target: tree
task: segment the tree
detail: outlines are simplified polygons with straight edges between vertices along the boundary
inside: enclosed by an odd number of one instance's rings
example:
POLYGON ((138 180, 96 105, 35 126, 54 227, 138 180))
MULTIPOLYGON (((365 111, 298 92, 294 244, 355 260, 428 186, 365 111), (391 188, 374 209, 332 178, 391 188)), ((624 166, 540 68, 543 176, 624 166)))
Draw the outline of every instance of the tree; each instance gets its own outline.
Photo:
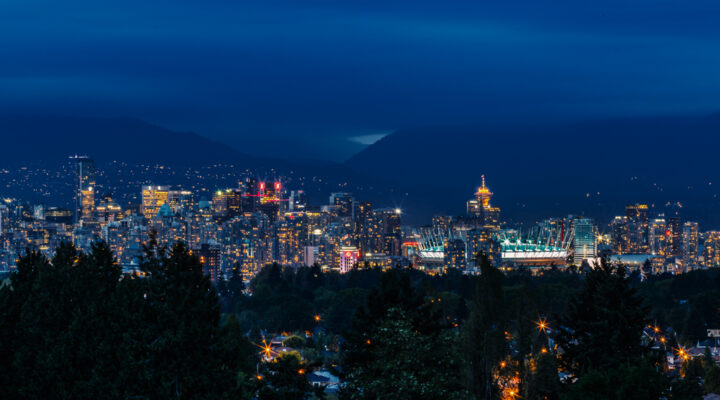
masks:
POLYGON ((703 389, 706 395, 712 393, 716 394, 720 394, 720 367, 713 363, 709 365, 705 374, 705 378, 703 384, 703 389))
POLYGON ((307 376, 311 371, 310 367, 302 362, 300 354, 296 352, 281 353, 274 361, 262 365, 263 378, 258 393, 258 400, 304 400, 313 389, 308 381, 307 376))
POLYGON ((656 367, 647 361, 642 361, 637 364, 624 363, 615 368, 601 370, 601 369, 590 370, 569 387, 568 393, 563 396, 563 400, 605 400, 612 399, 655 400, 667 397, 668 378, 663 374, 658 373, 656 367))
POLYGON ((702 383, 705 372, 702 358, 690 358, 692 359, 685 360, 681 366, 680 375, 680 379, 675 379, 672 383, 672 399, 690 400, 701 399, 704 393, 702 383))
POLYGON ((506 354, 505 328, 507 323, 504 308, 504 296, 502 284, 504 277, 500 271, 493 267, 487 255, 480 253, 477 258, 481 273, 477 283, 475 298, 470 307, 471 311, 469 319, 466 325, 464 340, 468 362, 470 386, 471 392, 478 398, 488 400, 498 398, 500 393, 493 378, 493 372, 497 366, 506 354))
POLYGON ((341 398, 348 399, 406 398, 410 399, 463 398, 465 394, 460 381, 460 361, 456 356, 454 346, 457 341, 449 323, 442 316, 442 310, 436 299, 427 297, 425 292, 412 286, 406 273, 394 271, 381 275, 379 288, 373 289, 367 299, 367 305, 357 311, 351 330, 347 332, 342 354, 342 376, 346 384, 341 393, 341 398))
POLYGON ((182 245, 177 245, 168 253, 151 245, 142 266, 144 275, 123 275, 108 246, 102 242, 93 245, 89 254, 80 253, 70 244, 61 245, 50 262, 39 253, 29 252, 18 261, 18 272, 12 275, 9 286, 0 289, 0 332, 6 335, 0 343, 3 370, 0 398, 47 399, 101 398, 106 399, 150 398, 205 399, 249 398, 249 392, 244 392, 241 376, 251 369, 246 358, 249 350, 232 319, 222 331, 219 324, 218 299, 198 260, 182 245))
POLYGON ((371 361, 348 372, 346 379, 347 385, 342 397, 349 399, 381 399, 390 398, 402 400, 462 399, 469 398, 468 394, 462 387, 457 376, 460 366, 460 359, 453 345, 456 341, 456 334, 447 330, 435 335, 425 335, 413 328, 413 322, 406 312, 398 308, 391 308, 378 327, 374 330, 365 344, 366 350, 371 357, 371 361))
POLYGON ((559 399, 560 391, 561 390, 557 367, 557 360, 555 354, 548 352, 542 353, 541 351, 535 358, 533 363, 534 367, 531 372, 530 377, 527 383, 526 396, 527 400, 554 400, 559 399))
POLYGON ((644 357, 649 351, 641 343, 642 331, 646 323, 646 311, 634 289, 629 286, 625 267, 612 265, 604 259, 601 264, 587 273, 583 287, 577 295, 568 305, 568 311, 559 321, 557 341, 564 353, 560 359, 562 368, 578 378, 592 369, 598 370, 617 367, 626 362, 634 362, 644 357))

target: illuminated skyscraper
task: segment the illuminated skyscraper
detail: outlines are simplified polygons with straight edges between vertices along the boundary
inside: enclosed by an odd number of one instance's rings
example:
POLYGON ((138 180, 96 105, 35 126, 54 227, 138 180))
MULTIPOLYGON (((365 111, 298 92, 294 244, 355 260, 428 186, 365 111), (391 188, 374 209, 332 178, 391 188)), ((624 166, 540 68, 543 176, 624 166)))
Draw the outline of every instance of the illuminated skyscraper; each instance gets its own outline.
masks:
POLYGON ((596 230, 595 226, 590 219, 584 218, 578 218, 573 220, 575 235, 573 240, 574 258, 575 263, 579 265, 584 260, 595 258, 597 255, 597 245, 596 230))
POLYGON ((213 194, 212 205, 214 214, 219 217, 233 217, 241 214, 242 208, 242 194, 240 189, 226 189, 217 191, 213 194))
POLYGON ((74 156, 70 157, 75 175, 75 223, 85 222, 89 222, 93 220, 95 209, 95 165, 93 160, 86 156, 74 156))
POLYGON ((650 253, 656 255, 663 260, 666 256, 668 251, 669 233, 667 229, 667 224, 662 214, 649 223, 649 239, 650 253))
POLYGON ((339 217, 343 217, 354 218, 355 212, 355 205, 353 197, 348 193, 343 193, 340 192, 336 193, 332 193, 330 197, 330 205, 336 207, 337 213, 339 217))
POLYGON ((683 226, 683 241, 682 246, 683 262, 686 267, 692 267, 698 265, 698 237, 699 231, 697 222, 685 222, 683 226))
POLYGON ((482 182, 482 186, 477 189, 476 198, 467 202, 467 214, 479 218, 483 227, 495 229, 499 229, 500 208, 491 206, 490 201, 493 195, 493 194, 485 184, 485 176, 481 174, 482 182))
POLYGON ((168 192, 167 203, 170 207, 173 212, 179 214, 185 214, 192 210, 194 205, 193 194, 191 191, 183 190, 170 190, 168 192))
POLYGON ((626 206, 627 229, 626 230, 628 245, 627 253, 632 254, 645 254, 649 252, 648 237, 649 220, 648 215, 648 206, 645 204, 637 204, 626 206))
POLYGON ((443 267, 446 269, 459 269, 463 270, 467 268, 466 251, 466 242, 460 239, 449 239, 444 243, 443 262, 443 267))
POLYGON ((628 230, 628 220, 626 216, 615 216, 610 224, 611 238, 611 246, 613 254, 628 254, 630 249, 628 230))
POLYGON ((712 231, 708 232, 704 242, 703 251, 703 260, 704 266, 709 267, 720 267, 720 231, 712 231))
POLYGON ((161 207, 168 202, 169 186, 159 186, 147 185, 142 187, 142 212, 144 217, 152 221, 157 215, 161 207))
POLYGON ((682 257, 682 226, 680 217, 674 216, 676 217, 669 217, 667 220, 667 232, 669 241, 668 242, 668 250, 667 257, 682 257))
POLYGON ((200 249, 196 251, 199 260, 202 265, 204 273, 209 276, 212 282, 216 282, 221 279, 220 258, 220 253, 219 249, 208 244, 202 244, 200 249))

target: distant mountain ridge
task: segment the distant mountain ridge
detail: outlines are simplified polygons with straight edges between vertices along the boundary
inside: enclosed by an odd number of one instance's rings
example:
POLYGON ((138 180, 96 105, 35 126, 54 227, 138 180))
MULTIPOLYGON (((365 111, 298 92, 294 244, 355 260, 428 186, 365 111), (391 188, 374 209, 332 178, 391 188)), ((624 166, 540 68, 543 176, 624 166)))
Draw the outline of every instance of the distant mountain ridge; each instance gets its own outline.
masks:
POLYGON ((42 160, 49 162, 76 154, 86 154, 101 162, 117 160, 133 163, 161 163, 191 165, 215 162, 243 161, 248 164, 255 164, 259 160, 236 150, 224 144, 213 141, 193 133, 173 131, 138 120, 126 118, 93 118, 61 116, 0 116, 0 140, 6 144, 0 152, 0 165, 14 164, 42 160))
POLYGON ((424 195, 432 212, 441 212, 444 208, 452 213, 463 213, 464 201, 471 198, 482 174, 486 175, 489 187, 495 192, 494 203, 502 208, 506 218, 531 219, 574 213, 604 218, 623 214, 625 204, 644 202, 655 206, 653 212, 676 212, 675 208, 665 205, 679 203, 684 207, 680 212, 685 219, 699 219, 720 228, 720 167, 717 162, 720 145, 720 114, 701 116, 646 118, 630 118, 592 121, 573 124, 516 127, 450 126, 400 130, 385 137, 345 162, 352 169, 366 176, 374 176, 416 187, 418 197, 426 186, 429 190, 424 195))
POLYGON ((0 175, 0 196, 8 196, 49 205, 58 205, 70 200, 72 183, 66 172, 63 176, 60 168, 69 166, 68 157, 76 154, 89 156, 95 160, 97 168, 104 171, 104 178, 99 178, 97 183, 116 188, 109 191, 115 195, 136 193, 143 181, 213 190, 220 187, 234 187, 240 175, 248 171, 259 179, 282 179, 290 188, 306 190, 313 204, 326 204, 330 193, 336 191, 352 191, 364 200, 376 201, 378 205, 386 206, 384 202, 393 189, 378 179, 367 179, 357 174, 342 163, 311 161, 303 162, 251 155, 193 133, 174 131, 135 119, 125 118, 93 118, 66 116, 29 115, 0 115, 0 172, 4 167, 13 173, 0 175), (131 166, 148 166, 159 165, 174 168, 140 170, 133 176, 126 176, 129 169, 115 171, 114 161, 123 162, 131 166), (203 181, 198 183, 192 175, 182 174, 189 168, 219 166, 215 170, 218 176, 209 171, 203 181), (46 168, 61 175, 39 176, 33 172, 35 167, 46 168), (38 186, 53 187, 53 193, 38 194, 35 190, 38 186), (17 171, 22 167, 29 167, 27 175, 17 171))

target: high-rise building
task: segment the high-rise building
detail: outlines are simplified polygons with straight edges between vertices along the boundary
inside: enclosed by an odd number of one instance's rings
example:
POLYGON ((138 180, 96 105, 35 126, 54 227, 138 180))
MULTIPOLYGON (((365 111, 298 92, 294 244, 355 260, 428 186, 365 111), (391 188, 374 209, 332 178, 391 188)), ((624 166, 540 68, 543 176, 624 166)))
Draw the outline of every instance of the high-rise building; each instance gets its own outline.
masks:
POLYGON ((383 240, 382 252, 387 255, 400 256, 402 243, 402 234, 401 219, 402 211, 399 209, 386 209, 380 210, 377 213, 381 219, 381 228, 383 240))
POLYGON ((491 206, 490 201, 493 195, 493 194, 485 184, 485 176, 481 174, 482 182, 482 186, 477 189, 476 198, 467 202, 467 214, 480 219, 482 226, 488 228, 499 229, 500 208, 491 206))
POLYGON ((336 210, 339 217, 355 218, 355 205, 353 197, 348 193, 332 193, 330 197, 330 205, 335 207, 336 210))
POLYGON ((358 262, 359 254, 357 247, 351 246, 344 246, 339 248, 339 273, 345 273, 350 272, 355 266, 358 262))
POLYGON ((197 251, 197 255, 203 267, 203 272, 210 277, 211 281, 215 282, 221 278, 220 261, 220 253, 219 249, 208 244, 202 244, 200 249, 197 251))
POLYGON ((682 257, 682 235, 683 229, 680 217, 676 216, 667 218, 667 223, 668 247, 667 258, 674 257, 678 258, 682 257))
POLYGON ((0 236, 2 236, 5 230, 6 223, 5 223, 8 213, 8 209, 6 205, 2 204, 0 204, 0 236))
POLYGON ((683 226, 682 245, 683 263, 686 267, 693 267, 698 265, 698 242, 699 228, 697 222, 685 222, 683 226))
POLYGON ((87 222, 91 222, 94 217, 95 207, 95 192, 96 188, 95 173, 95 165, 93 160, 86 156, 75 156, 70 157, 75 175, 75 223, 87 222))
POLYGON ((242 213, 242 192, 238 189, 217 190, 213 195, 212 203, 214 215, 218 217, 233 217, 242 213))
POLYGON ((626 216, 615 216, 610 224, 611 238, 611 249, 614 254, 628 254, 630 251, 630 246, 627 232, 628 230, 628 220, 626 216))
POLYGON ((627 222, 626 234, 629 248, 627 249, 627 253, 632 254, 645 254, 649 252, 648 237, 649 218, 648 217, 648 206, 645 204, 634 204, 625 207, 627 222))
POLYGON ((164 204, 168 203, 168 198, 170 187, 168 186, 159 186, 147 185, 142 187, 142 213, 144 217, 150 220, 154 219, 164 204))
POLYGON ((449 239, 444 243, 443 264, 444 269, 459 269, 463 270, 467 268, 466 249, 466 245, 464 241, 460 239, 449 239))
POLYGON ((191 191, 183 190, 169 190, 167 197, 167 203, 170 207, 173 212, 179 214, 185 214, 192 210, 194 205, 193 194, 191 191))
POLYGON ((703 248, 703 262, 704 266, 709 267, 720 267, 720 231, 711 231, 707 232, 703 248))
POLYGON ((579 265, 584 260, 592 259, 597 257, 597 230, 591 219, 585 218, 577 218, 573 220, 575 235, 573 241, 574 259, 575 263, 579 265))
POLYGON ((665 259, 667 255, 669 239, 669 232, 667 228, 667 224, 664 218, 664 215, 658 215, 658 217, 652 220, 649 224, 649 239, 650 253, 655 255, 660 259, 665 259))
POLYGON ((302 211, 306 209, 308 202, 307 194, 302 190, 294 190, 290 192, 289 203, 289 207, 290 211, 302 211))

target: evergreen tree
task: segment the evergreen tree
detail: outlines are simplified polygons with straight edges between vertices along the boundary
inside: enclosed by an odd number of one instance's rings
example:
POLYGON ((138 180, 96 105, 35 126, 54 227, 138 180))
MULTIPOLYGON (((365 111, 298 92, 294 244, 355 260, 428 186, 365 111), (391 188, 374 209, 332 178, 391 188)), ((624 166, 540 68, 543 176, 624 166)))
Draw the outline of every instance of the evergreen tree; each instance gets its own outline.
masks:
POLYGON ((143 264, 144 275, 123 275, 107 245, 97 242, 88 254, 80 253, 69 243, 59 247, 50 262, 37 252, 29 252, 18 261, 18 272, 11 276, 9 285, 0 289, 0 331, 5 335, 0 343, 1 369, 0 399, 51 399, 101 398, 106 399, 144 398, 149 399, 199 399, 250 398, 238 374, 252 371, 247 359, 250 349, 231 322, 224 331, 220 329, 217 297, 197 258, 191 255, 183 245, 176 246, 166 255, 164 250, 151 247, 143 264))
POLYGON ((258 391, 258 400, 305 400, 313 390, 312 387, 308 381, 307 376, 311 371, 311 367, 302 362, 300 354, 296 352, 281 353, 276 359, 271 362, 262 364, 263 379, 261 379, 261 385, 258 391))
POLYGON ((506 355, 505 329, 507 325, 504 307, 504 295, 502 285, 504 275, 492 265, 486 254, 479 254, 480 276, 477 283, 475 298, 470 307, 471 313, 465 329, 465 350, 468 360, 470 390, 477 398, 489 400, 498 398, 500 394, 493 377, 493 372, 506 355))
POLYGON ((534 367, 531 372, 530 378, 527 383, 526 396, 527 400, 554 400, 559 399, 561 389, 558 374, 558 366, 555 354, 549 352, 541 353, 535 357, 533 364, 534 367))
POLYGON ((414 289, 411 285, 407 274, 392 271, 381 276, 380 287, 369 294, 367 307, 359 309, 353 322, 353 328, 348 332, 343 346, 342 375, 346 384, 341 393, 342 399, 371 399, 386 398, 413 399, 462 398, 466 395, 459 380, 460 362, 454 349, 455 335, 450 329, 450 325, 444 320, 437 299, 426 298, 423 291, 414 289))
POLYGON ((641 343, 642 330, 646 324, 646 310, 641 304, 642 300, 636 295, 636 290, 630 287, 624 266, 612 266, 606 259, 601 264, 587 273, 582 290, 568 305, 568 312, 560 319, 557 340, 562 351, 561 366, 577 378, 593 369, 601 369, 614 368, 626 362, 635 362, 647 354, 647 350, 641 343))

